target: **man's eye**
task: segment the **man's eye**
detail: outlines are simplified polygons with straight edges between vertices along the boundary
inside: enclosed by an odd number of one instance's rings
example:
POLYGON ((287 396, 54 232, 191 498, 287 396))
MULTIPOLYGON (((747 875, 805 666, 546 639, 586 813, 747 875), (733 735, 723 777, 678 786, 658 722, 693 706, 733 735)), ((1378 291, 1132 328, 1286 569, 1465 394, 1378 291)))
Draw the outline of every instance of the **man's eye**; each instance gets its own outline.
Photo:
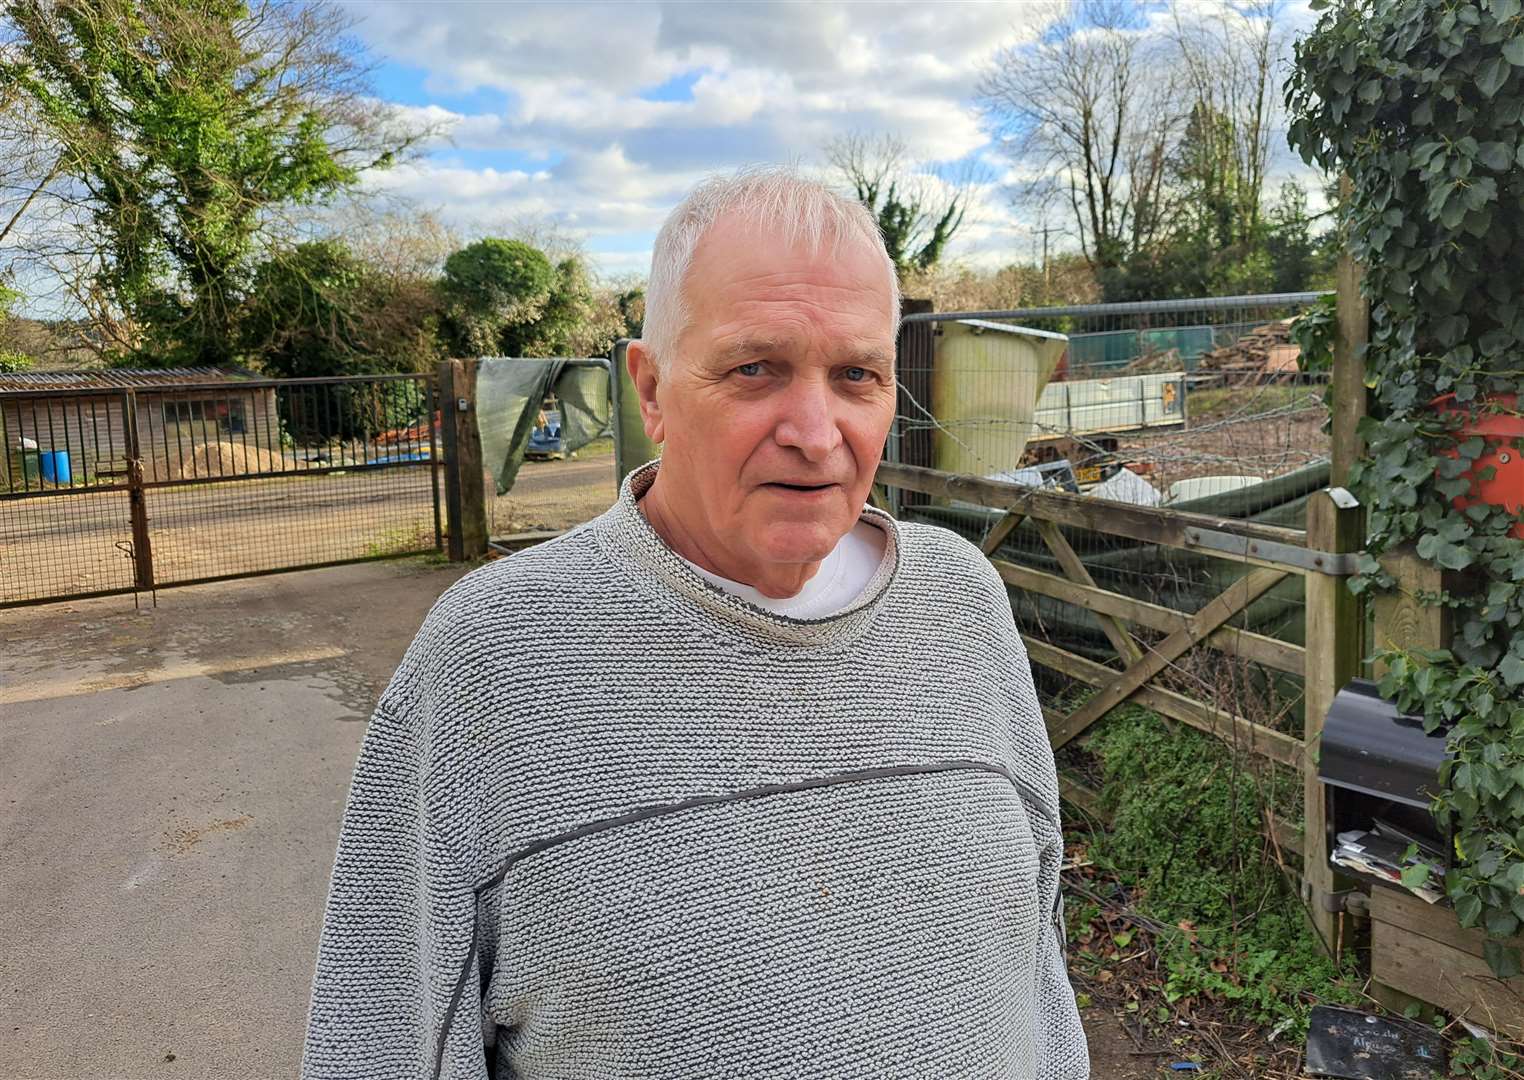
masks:
POLYGON ((850 367, 843 372, 849 381, 858 382, 864 381, 870 377, 870 373, 865 369, 861 367, 850 367))
POLYGON ((762 370, 761 362, 750 362, 738 366, 735 371, 741 375, 749 377, 759 375, 762 370))

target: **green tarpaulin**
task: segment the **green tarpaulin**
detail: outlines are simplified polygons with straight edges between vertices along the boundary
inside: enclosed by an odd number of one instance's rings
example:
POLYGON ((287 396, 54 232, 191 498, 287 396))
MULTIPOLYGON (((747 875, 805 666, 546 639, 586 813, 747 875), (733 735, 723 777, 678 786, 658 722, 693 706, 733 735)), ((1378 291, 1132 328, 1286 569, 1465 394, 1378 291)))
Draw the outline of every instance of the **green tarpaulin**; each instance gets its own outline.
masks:
POLYGON ((512 488, 545 398, 552 392, 558 401, 561 418, 562 451, 569 454, 610 433, 611 413, 607 368, 569 364, 563 359, 493 358, 479 360, 477 375, 477 419, 485 467, 493 474, 498 495, 507 494, 512 488))

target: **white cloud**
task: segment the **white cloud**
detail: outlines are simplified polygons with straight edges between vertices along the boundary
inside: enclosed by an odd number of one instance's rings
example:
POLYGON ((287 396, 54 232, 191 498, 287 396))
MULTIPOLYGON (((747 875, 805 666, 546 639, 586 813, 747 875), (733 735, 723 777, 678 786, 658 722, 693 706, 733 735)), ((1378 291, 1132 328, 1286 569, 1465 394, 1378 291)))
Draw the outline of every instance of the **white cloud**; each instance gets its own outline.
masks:
MULTIPOLYGON (((604 270, 629 269, 633 254, 600 246, 601 234, 654 231, 668 207, 705 173, 762 161, 818 162, 826 142, 849 131, 899 133, 914 156, 929 162, 958 160, 985 147, 988 140, 970 103, 983 65, 996 48, 1032 31, 1038 9, 1028 2, 993 3, 669 3, 486 4, 401 2, 354 5, 359 34, 379 57, 426 71, 425 91, 444 97, 486 92, 505 101, 500 111, 455 112, 434 104, 409 111, 447 132, 430 158, 368 181, 390 192, 415 197, 462 227, 528 214, 548 216, 577 231, 604 270), (545 175, 469 166, 464 155, 496 151, 546 160, 545 175), (677 77, 691 80, 688 100, 648 100, 649 92, 677 77)), ((970 250, 1001 235, 995 224, 974 227, 972 214, 960 246, 970 250)), ((994 189, 982 196, 981 219, 1010 216, 994 189)))
MULTIPOLYGON (((1032 39, 1059 8, 1027 0, 949 2, 667 3, 484 3, 396 1, 353 5, 360 34, 377 56, 426 71, 425 91, 452 101, 472 94, 473 108, 455 112, 432 104, 412 111, 449 132, 428 158, 368 182, 435 208, 467 233, 523 216, 550 219, 578 236, 601 269, 612 274, 641 268, 646 255, 629 238, 654 233, 666 211, 701 175, 760 161, 792 161, 818 167, 825 143, 846 132, 897 133, 915 157, 929 163, 973 160, 989 178, 970 192, 968 216, 949 254, 970 264, 992 266, 1031 256, 1037 227, 1012 209, 1008 192, 1023 175, 991 140, 972 104, 980 76, 998 48, 1032 39), (689 84, 685 100, 652 100, 652 91, 677 78, 689 84), (514 162, 514 168, 488 168, 495 152, 514 162)), ((1269 187, 1307 172, 1277 136, 1269 187)), ((1181 0, 1186 23, 1220 16, 1220 0, 1181 0)), ((1313 18, 1305 0, 1291 0, 1280 16, 1289 30, 1304 30, 1313 18)), ((1157 10, 1145 17, 1156 33, 1166 29, 1157 10)))

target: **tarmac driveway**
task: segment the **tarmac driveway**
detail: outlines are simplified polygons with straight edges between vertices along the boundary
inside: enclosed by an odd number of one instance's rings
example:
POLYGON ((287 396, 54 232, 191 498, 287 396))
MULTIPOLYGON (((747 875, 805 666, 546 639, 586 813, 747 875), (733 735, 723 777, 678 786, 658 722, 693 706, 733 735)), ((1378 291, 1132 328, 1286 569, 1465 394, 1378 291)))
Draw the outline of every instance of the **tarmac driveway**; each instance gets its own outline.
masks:
POLYGON ((460 568, 407 559, 161 592, 157 607, 135 611, 131 596, 0 612, 0 1040, 0 1075, 9 1078, 256 1078, 296 1075, 319 924, 350 772, 371 708, 433 600, 461 574, 460 568))

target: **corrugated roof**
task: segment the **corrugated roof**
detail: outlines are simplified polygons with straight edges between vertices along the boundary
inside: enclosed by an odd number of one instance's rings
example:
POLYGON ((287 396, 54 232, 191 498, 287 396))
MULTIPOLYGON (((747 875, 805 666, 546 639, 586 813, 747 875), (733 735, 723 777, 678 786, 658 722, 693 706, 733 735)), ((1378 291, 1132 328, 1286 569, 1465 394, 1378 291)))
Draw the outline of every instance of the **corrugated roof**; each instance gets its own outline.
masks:
POLYGON ((205 366, 165 369, 121 369, 113 368, 67 371, 30 371, 0 374, 0 390, 87 389, 160 387, 187 384, 219 382, 235 382, 258 377, 255 373, 241 368, 205 366))

